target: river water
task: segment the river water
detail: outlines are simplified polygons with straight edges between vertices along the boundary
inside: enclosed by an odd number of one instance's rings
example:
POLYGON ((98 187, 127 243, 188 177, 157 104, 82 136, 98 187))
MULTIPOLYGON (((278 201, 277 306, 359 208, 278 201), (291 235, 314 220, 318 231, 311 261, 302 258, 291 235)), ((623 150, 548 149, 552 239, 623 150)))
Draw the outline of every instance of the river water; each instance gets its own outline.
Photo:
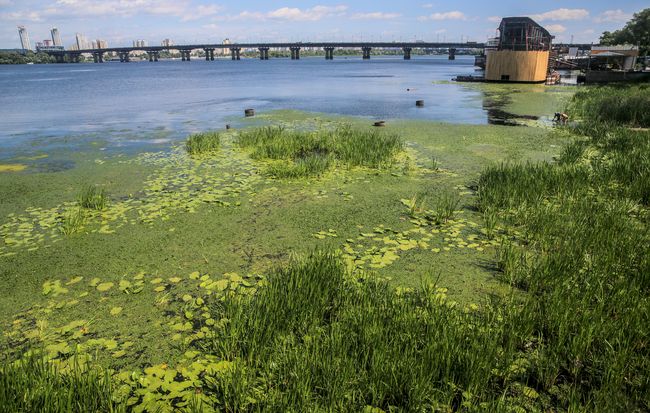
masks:
POLYGON ((74 148, 77 143, 99 140, 114 148, 134 149, 182 139, 190 132, 208 129, 222 129, 227 122, 237 124, 245 108, 255 108, 258 113, 287 109, 366 117, 373 119, 420 119, 469 124, 485 124, 489 120, 480 89, 449 82, 455 75, 476 73, 472 56, 458 56, 456 61, 449 61, 446 56, 415 57, 408 62, 396 57, 373 57, 369 62, 355 57, 336 57, 332 62, 321 58, 259 60, 254 59, 205 61, 196 59, 189 62, 175 61, 87 64, 0 66, 0 158, 7 158, 31 149, 74 148), (416 99, 425 99, 425 108, 415 108, 416 99))

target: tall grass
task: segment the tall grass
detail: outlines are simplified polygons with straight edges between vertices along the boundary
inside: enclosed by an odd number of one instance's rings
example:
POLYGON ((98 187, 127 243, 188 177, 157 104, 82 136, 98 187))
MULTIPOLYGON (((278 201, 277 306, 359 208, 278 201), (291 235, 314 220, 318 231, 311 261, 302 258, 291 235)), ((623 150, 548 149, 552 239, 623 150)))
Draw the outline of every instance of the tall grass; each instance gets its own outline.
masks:
POLYGON ((101 210, 105 209, 108 204, 109 197, 103 188, 99 188, 94 185, 86 185, 79 194, 78 199, 79 205, 84 208, 97 210, 101 210))
POLYGON ((205 155, 217 152, 220 149, 221 137, 218 132, 211 131, 209 132, 203 132, 190 135, 187 139, 185 146, 187 152, 191 155, 197 156, 198 155, 205 155))
POLYGON ((648 95, 638 95, 642 89, 598 89, 577 95, 575 105, 590 122, 579 126, 573 131, 582 138, 566 148, 557 164, 500 165, 486 169, 479 181, 479 207, 485 211, 497 209, 508 223, 525 233, 518 243, 507 242, 500 248, 497 263, 508 281, 527 292, 520 322, 531 330, 536 354, 529 377, 539 391, 554 394, 556 406, 564 409, 586 411, 642 411, 650 408, 650 383, 647 340, 650 330, 647 320, 650 313, 650 231, 647 218, 650 195, 650 133, 629 128, 643 123, 648 111, 640 114, 634 99, 647 101, 648 95), (610 96, 621 96, 621 90, 632 92, 614 107, 610 96))
MULTIPOLYGON (((456 409, 461 405, 478 407, 480 403, 495 407, 501 403, 502 392, 514 385, 514 380, 494 377, 495 369, 506 375, 517 354, 514 335, 496 321, 497 314, 509 323, 514 312, 505 307, 485 313, 460 311, 447 304, 443 292, 433 286, 424 286, 411 292, 397 294, 387 282, 370 277, 359 280, 351 278, 337 258, 329 254, 315 254, 269 275, 267 284, 254 295, 231 295, 212 304, 212 313, 219 325, 204 350, 236 364, 235 373, 215 378, 206 391, 214 395, 215 408, 231 411, 360 411, 368 406, 397 411, 424 411, 456 409)), ((517 399, 524 385, 510 388, 517 399)))
POLYGON ((0 411, 7 412, 40 412, 44 413, 75 412, 121 412, 126 411, 125 406, 117 401, 113 400, 113 389, 111 379, 107 372, 102 372, 95 370, 88 370, 76 365, 69 371, 64 372, 37 355, 31 355, 12 363, 6 362, 0 366, 0 411))
POLYGON ((373 130, 354 129, 348 125, 344 125, 332 130, 302 131, 288 130, 282 127, 266 127, 253 129, 241 132, 238 137, 238 142, 240 146, 251 149, 251 156, 256 159, 281 160, 286 162, 274 163, 269 169, 269 173, 278 177, 295 177, 321 175, 337 162, 347 166, 362 166, 374 168, 380 168, 390 165, 393 160, 395 154, 403 149, 403 143, 397 135, 388 134, 373 130))
POLYGON ((642 127, 650 127, 650 85, 643 84, 637 85, 595 87, 576 93, 569 106, 569 110, 573 116, 577 116, 589 122, 621 124, 642 127))
POLYGON ((63 214, 60 220, 60 227, 61 232, 65 235, 71 235, 79 232, 83 228, 86 221, 86 213, 82 207, 76 207, 70 210, 69 210, 63 214))

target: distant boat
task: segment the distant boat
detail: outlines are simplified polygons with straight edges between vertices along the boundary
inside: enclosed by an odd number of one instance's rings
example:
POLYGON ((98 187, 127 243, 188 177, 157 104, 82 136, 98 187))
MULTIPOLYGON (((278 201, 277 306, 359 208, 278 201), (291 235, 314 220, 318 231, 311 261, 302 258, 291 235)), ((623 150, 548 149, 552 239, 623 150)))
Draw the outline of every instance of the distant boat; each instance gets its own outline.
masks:
POLYGON ((25 64, 31 65, 35 64, 33 62, 29 62, 25 64))

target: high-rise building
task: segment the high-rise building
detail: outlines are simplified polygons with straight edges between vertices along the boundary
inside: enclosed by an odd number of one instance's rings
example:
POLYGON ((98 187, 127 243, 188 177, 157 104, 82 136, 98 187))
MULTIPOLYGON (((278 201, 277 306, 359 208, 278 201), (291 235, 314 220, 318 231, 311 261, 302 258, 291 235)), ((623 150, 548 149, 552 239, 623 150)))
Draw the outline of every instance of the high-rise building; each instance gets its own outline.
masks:
POLYGON ((174 42, 172 40, 168 39, 164 39, 161 43, 161 46, 165 47, 169 47, 174 46, 174 42))
POLYGON ((133 43, 133 47, 147 47, 148 45, 147 41, 145 40, 134 40, 133 43))
MULTIPOLYGON (((230 54, 230 50, 227 48, 220 48, 218 51, 218 53, 222 55, 226 55, 230 54)), ((230 45, 231 43, 230 39, 228 38, 227 38, 222 41, 223 46, 224 45, 230 45)))
POLYGON ((32 50, 31 44, 27 30, 24 26, 18 26, 18 30, 20 38, 21 44, 21 48, 24 50, 32 50))
POLYGON ((50 40, 48 39, 44 39, 42 43, 44 47, 49 47, 53 46, 53 42, 50 40))
POLYGON ((104 49, 108 48, 108 46, 107 41, 99 39, 97 39, 96 44, 96 48, 100 49, 104 49))
POLYGON ((54 46, 63 46, 58 28, 54 27, 51 30, 51 35, 54 46))
POLYGON ((76 38, 77 50, 82 50, 87 49, 91 46, 88 41, 84 35, 80 33, 76 33, 76 38))

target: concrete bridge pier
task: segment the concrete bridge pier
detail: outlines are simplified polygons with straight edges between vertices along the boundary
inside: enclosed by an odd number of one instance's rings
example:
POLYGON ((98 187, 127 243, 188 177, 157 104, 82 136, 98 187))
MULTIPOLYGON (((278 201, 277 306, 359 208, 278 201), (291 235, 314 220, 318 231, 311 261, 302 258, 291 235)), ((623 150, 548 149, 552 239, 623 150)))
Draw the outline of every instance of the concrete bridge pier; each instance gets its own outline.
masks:
POLYGON ((333 60, 333 57, 334 47, 326 47, 324 48, 325 54, 325 59, 328 60, 333 60))
POLYGON ((95 63, 103 63, 103 52, 93 52, 93 59, 95 63))
POLYGON ((412 48, 410 47, 405 47, 403 48, 404 56, 404 60, 410 60, 411 58, 411 54, 412 48))
POLYGON ((80 54, 78 53, 72 53, 68 54, 68 61, 71 63, 79 63, 80 61, 80 54))
POLYGON ((233 60, 241 60, 240 55, 241 48, 237 47, 232 47, 234 48, 230 48, 232 61, 233 60))
POLYGON ((291 59, 294 60, 299 60, 300 58, 300 47, 294 46, 295 47, 290 47, 291 53, 291 59))
POLYGON ((260 60, 268 60, 269 58, 268 51, 269 53, 269 47, 261 47, 259 48, 260 56, 260 60))
POLYGON ((363 61, 364 60, 368 60, 370 59, 370 55, 372 48, 370 47, 362 47, 363 56, 362 54, 363 61))
POLYGON ((205 50, 204 48, 205 56, 205 60, 208 61, 213 61, 214 59, 214 49, 210 48, 206 48, 205 50))
POLYGON ((451 60, 455 60, 456 48, 449 48, 449 54, 448 59, 451 60))
POLYGON ((181 56, 181 60, 184 61, 189 61, 191 60, 190 56, 191 50, 190 50, 184 49, 186 50, 180 50, 181 56))

